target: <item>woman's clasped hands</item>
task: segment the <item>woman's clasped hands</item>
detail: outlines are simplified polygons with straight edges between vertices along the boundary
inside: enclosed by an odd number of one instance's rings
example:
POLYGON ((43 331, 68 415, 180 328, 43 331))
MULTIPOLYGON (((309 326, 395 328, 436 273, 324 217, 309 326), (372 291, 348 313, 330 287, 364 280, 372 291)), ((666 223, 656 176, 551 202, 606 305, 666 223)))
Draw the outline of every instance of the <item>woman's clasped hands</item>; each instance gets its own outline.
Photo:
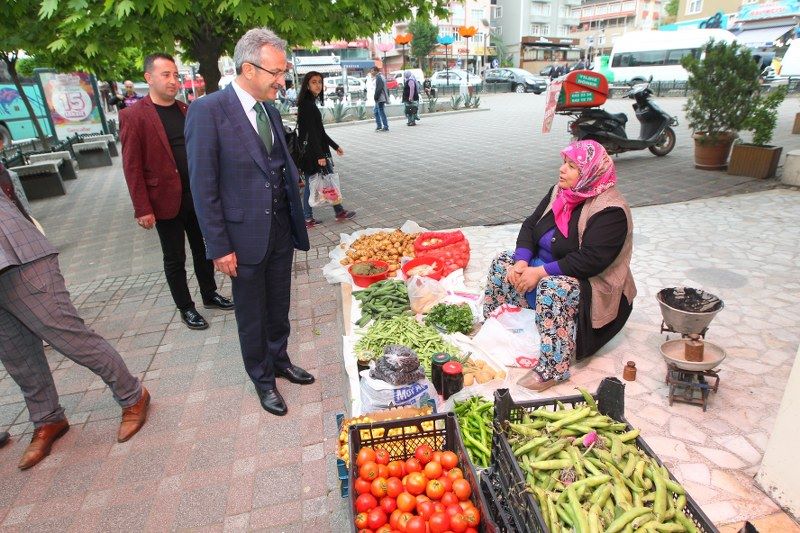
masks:
POLYGON ((527 261, 518 261, 507 271, 507 280, 520 294, 524 294, 534 289, 542 278, 546 277, 547 274, 543 267, 539 266, 534 267, 528 266, 527 261))

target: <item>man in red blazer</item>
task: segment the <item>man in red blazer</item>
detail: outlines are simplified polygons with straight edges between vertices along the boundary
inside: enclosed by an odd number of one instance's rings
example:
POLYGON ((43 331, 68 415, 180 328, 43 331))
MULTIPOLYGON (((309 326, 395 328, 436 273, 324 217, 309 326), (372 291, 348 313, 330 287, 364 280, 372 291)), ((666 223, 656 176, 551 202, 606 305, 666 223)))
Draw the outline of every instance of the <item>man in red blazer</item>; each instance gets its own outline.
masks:
POLYGON ((149 86, 149 95, 120 112, 120 127, 124 174, 133 203, 135 220, 144 229, 156 228, 162 246, 165 274, 170 290, 183 322, 191 329, 205 329, 209 327, 207 322, 197 311, 188 289, 185 266, 186 258, 184 236, 188 237, 196 276, 205 308, 234 309, 234 303, 217 293, 212 262, 206 258, 206 249, 195 212, 190 188, 187 156, 184 135, 184 127, 187 105, 175 99, 181 83, 177 68, 171 55, 157 53, 149 56, 144 61, 144 76, 149 86))

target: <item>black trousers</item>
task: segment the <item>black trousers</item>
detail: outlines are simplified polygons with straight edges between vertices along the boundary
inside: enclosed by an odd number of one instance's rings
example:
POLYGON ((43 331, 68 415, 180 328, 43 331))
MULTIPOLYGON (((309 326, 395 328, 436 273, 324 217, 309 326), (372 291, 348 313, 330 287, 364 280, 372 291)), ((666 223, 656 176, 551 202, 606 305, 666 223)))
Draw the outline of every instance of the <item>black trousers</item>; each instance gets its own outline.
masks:
POLYGON ((271 221, 268 249, 264 257, 258 264, 250 265, 238 264, 236 277, 231 278, 233 299, 236 303, 235 314, 237 322, 240 344, 245 369, 256 387, 261 390, 272 390, 275 386, 275 369, 284 370, 291 365, 287 350, 290 327, 289 313, 290 305, 291 273, 294 249, 291 234, 288 207, 275 211, 271 221))
POLYGON ((178 214, 174 219, 156 220, 156 229, 160 239, 162 248, 165 275, 175 304, 182 312, 194 306, 188 287, 185 265, 186 261, 185 240, 184 236, 188 237, 193 261, 194 270, 203 300, 206 301, 213 297, 217 289, 214 277, 213 262, 207 259, 205 245, 196 215, 190 200, 184 198, 178 214))

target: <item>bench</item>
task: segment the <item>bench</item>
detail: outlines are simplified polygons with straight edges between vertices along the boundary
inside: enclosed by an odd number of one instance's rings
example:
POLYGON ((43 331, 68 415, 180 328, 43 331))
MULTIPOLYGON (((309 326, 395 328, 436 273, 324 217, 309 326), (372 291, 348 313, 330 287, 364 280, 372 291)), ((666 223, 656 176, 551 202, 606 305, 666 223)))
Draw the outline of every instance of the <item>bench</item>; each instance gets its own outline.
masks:
POLYGON ((68 151, 61 151, 57 152, 51 152, 36 154, 31 154, 27 157, 30 164, 48 161, 54 161, 59 164, 59 167, 62 179, 67 180, 77 179, 77 175, 74 168, 70 152, 68 151))
POLYGON ((106 140, 87 142, 73 143, 72 148, 76 158, 79 168, 95 168, 105 166, 111 166, 112 162, 109 150, 109 144, 106 140))
POLYGON ((37 163, 10 168, 17 174, 19 178, 26 196, 28 200, 33 200, 62 195, 66 194, 66 190, 59 169, 59 163, 52 161, 46 161, 37 163))
POLYGON ((108 143, 109 152, 110 156, 115 157, 120 156, 116 146, 116 139, 114 135, 104 134, 86 134, 80 136, 80 142, 90 142, 107 141, 108 143))

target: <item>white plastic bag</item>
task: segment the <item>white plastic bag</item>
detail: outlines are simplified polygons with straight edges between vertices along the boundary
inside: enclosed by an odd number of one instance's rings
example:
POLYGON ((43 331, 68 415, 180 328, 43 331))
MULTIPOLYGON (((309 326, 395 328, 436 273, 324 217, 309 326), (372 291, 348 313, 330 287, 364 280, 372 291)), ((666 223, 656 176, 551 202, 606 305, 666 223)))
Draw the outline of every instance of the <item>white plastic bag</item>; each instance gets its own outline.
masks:
POLYGON ((440 282, 431 278, 424 276, 412 276, 407 282, 407 287, 411 310, 415 313, 426 313, 437 303, 443 300, 447 295, 447 291, 440 282))
POLYGON ((421 407, 427 404, 430 399, 436 397, 436 391, 427 379, 423 379, 408 385, 394 386, 384 381, 374 379, 369 376, 369 370, 365 370, 360 373, 361 377, 360 389, 361 407, 361 412, 366 413, 386 409, 397 406, 408 406, 421 407))
POLYGON ((486 320, 478 333, 473 340, 482 349, 506 366, 512 366, 528 368, 535 366, 539 356, 540 338, 535 322, 535 311, 505 304, 493 312, 486 320))
POLYGON ((325 205, 339 205, 342 201, 342 196, 339 178, 337 173, 324 174, 320 172, 311 176, 309 180, 310 191, 309 202, 309 206, 314 207, 325 205))

